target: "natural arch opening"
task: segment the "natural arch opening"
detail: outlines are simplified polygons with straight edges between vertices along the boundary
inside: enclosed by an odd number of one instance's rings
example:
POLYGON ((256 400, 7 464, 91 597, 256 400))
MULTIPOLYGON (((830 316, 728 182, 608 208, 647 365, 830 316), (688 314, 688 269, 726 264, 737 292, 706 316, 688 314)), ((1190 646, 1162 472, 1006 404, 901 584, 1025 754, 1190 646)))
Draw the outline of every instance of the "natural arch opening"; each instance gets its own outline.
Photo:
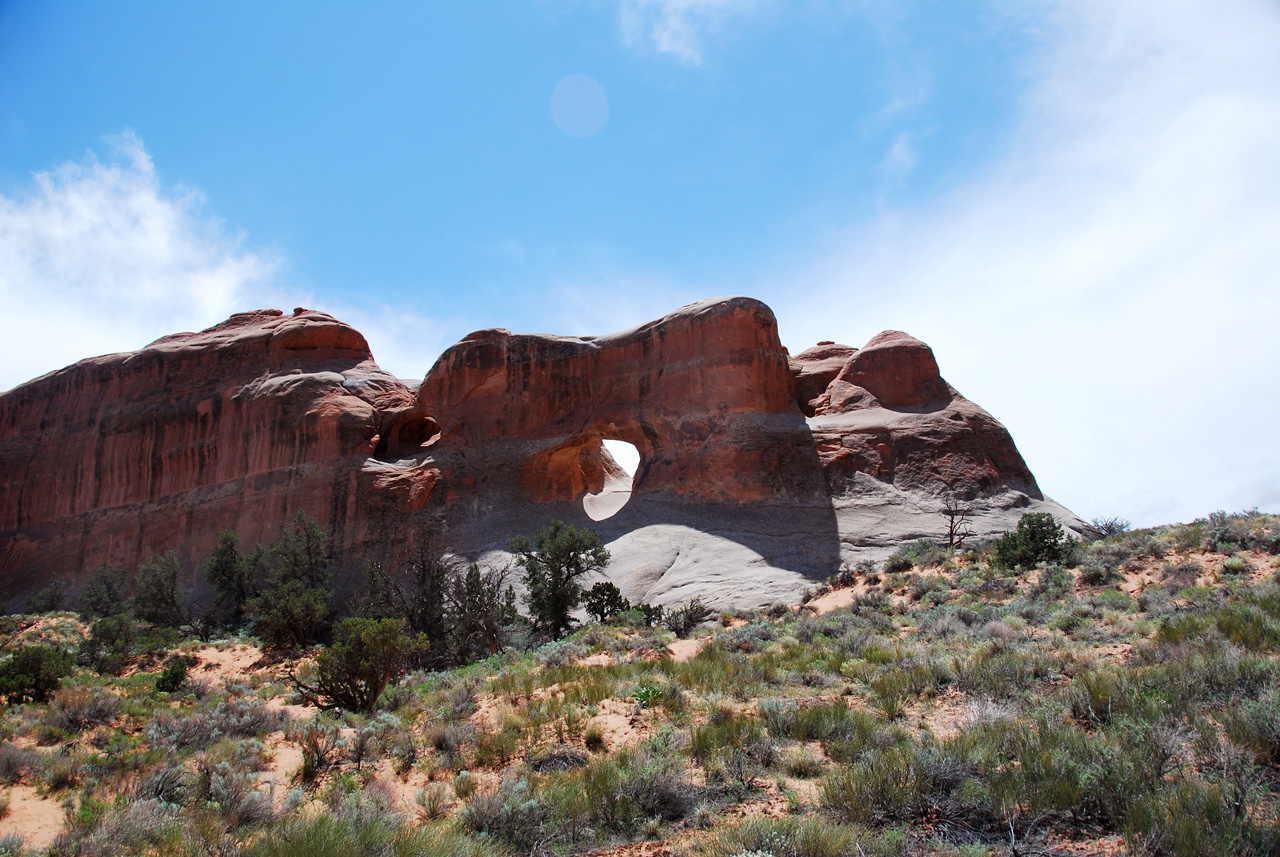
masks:
POLYGON ((596 521, 608 519, 618 513, 631 498, 635 475, 640 459, 639 450, 629 442, 607 438, 603 442, 605 479, 601 490, 597 493, 583 495, 583 507, 588 517, 596 521))
POLYGON ((440 437, 440 429, 436 420, 428 416, 416 414, 412 412, 401 412, 387 426, 375 452, 376 457, 383 460, 392 460, 417 454, 436 443, 440 437))

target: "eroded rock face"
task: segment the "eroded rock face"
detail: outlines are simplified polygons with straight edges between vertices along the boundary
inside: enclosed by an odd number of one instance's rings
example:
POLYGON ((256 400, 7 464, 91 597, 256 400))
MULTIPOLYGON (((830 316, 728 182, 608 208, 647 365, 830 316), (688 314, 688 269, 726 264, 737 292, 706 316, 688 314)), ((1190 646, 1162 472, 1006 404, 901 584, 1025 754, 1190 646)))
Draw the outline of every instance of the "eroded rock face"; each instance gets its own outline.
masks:
POLYGON ((969 500, 1011 490, 1035 499, 1043 499, 1035 480, 1003 426, 982 409, 963 397, 942 379, 932 351, 926 344, 900 331, 885 331, 872 338, 862 349, 851 354, 821 395, 812 401, 815 415, 809 420, 832 494, 848 493, 857 474, 867 474, 905 490, 969 500))
POLYGON ((302 509, 328 528, 338 549, 360 542, 372 511, 381 505, 377 475, 362 472, 378 444, 382 414, 413 403, 409 388, 375 366, 363 335, 323 313, 300 310, 289 316, 272 310, 239 314, 205 332, 168 336, 137 352, 93 358, 29 382, 0 397, 0 568, 6 588, 18 593, 59 574, 77 580, 103 560, 133 567, 143 559, 173 548, 201 558, 220 529, 234 529, 248 542, 274 539, 282 524, 302 509))
POLYGON ((614 544, 618 581, 633 597, 660 601, 702 593, 720 604, 743 604, 795 594, 804 577, 826 577, 861 547, 930 532, 932 504, 959 497, 990 512, 989 529, 1012 525, 1017 510, 1044 499, 1010 437, 996 420, 945 384, 929 346, 900 332, 883 332, 860 350, 826 341, 789 359, 768 306, 737 296, 698 302, 632 330, 599 337, 526 336, 495 328, 470 334, 443 354, 415 392, 377 367, 361 334, 323 313, 264 311, 240 314, 207 331, 166 337, 137 352, 92 358, 0 395, 0 580, 9 603, 57 577, 76 583, 102 560, 129 567, 168 549, 180 550, 193 570, 221 529, 234 529, 246 543, 271 540, 299 509, 315 517, 330 534, 339 572, 356 577, 365 558, 392 554, 424 519, 449 528, 455 550, 476 556, 554 517, 587 524, 581 498, 621 478, 602 440, 628 440, 641 452, 632 501, 602 528, 614 544))
POLYGON ((819 399, 839 374, 849 359, 856 353, 857 349, 825 340, 795 356, 790 361, 795 402, 806 416, 813 416, 820 403, 819 399))
POLYGON ((798 455, 812 454, 805 425, 793 405, 786 354, 778 339, 775 316, 764 304, 747 298, 729 298, 692 304, 652 323, 609 336, 576 338, 488 331, 472 335, 447 350, 428 373, 417 394, 417 411, 434 416, 441 428, 440 446, 487 452, 493 472, 517 467, 527 495, 538 502, 572 501, 599 490, 605 475, 602 439, 611 438, 635 444, 641 455, 636 492, 676 494, 709 501, 751 502, 784 494, 797 483, 786 478, 798 455))

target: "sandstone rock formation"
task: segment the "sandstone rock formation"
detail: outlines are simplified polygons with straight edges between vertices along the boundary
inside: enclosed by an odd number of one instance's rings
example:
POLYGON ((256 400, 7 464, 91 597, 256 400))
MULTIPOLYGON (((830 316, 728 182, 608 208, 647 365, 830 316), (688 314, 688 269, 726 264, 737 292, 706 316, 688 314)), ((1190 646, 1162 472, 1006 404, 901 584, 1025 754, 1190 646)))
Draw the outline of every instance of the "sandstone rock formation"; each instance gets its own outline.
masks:
POLYGON ((44 376, 0 396, 0 573, 6 597, 13 598, 63 574, 75 582, 103 560, 134 568, 142 559, 175 548, 195 559, 204 555, 218 529, 234 529, 248 542, 274 539, 282 522, 303 508, 325 524, 339 549, 353 547, 370 509, 380 505, 376 482, 363 471, 378 444, 382 413, 412 403, 412 391, 376 366, 360 333, 322 313, 298 310, 291 316, 273 310, 239 314, 203 333, 168 336, 135 353, 96 357, 44 376))
POLYGON ((1010 528, 1023 510, 1049 509, 1071 526, 1075 516, 1044 498, 1004 427, 944 382, 929 347, 903 333, 885 332, 859 350, 826 341, 789 359, 768 306, 741 297, 701 301, 634 329, 600 337, 516 335, 499 328, 472 333, 444 353, 415 392, 377 367, 361 334, 321 312, 244 312, 207 331, 166 337, 135 353, 92 358, 0 394, 0 586, 10 603, 56 577, 75 583, 102 560, 131 567, 162 550, 179 549, 194 569, 220 529, 235 529, 246 542, 271 539, 298 509, 313 515, 330 534, 339 571, 353 581, 367 557, 391 561, 423 523, 446 529, 454 551, 499 561, 506 538, 556 518, 588 525, 583 497, 617 485, 621 475, 601 441, 610 438, 634 443, 641 455, 630 501, 615 516, 596 524, 614 551, 609 573, 631 597, 667 602, 697 594, 718 604, 748 605, 795 597, 804 584, 862 556, 879 557, 901 539, 938 534, 943 501, 966 501, 979 533, 1010 528))

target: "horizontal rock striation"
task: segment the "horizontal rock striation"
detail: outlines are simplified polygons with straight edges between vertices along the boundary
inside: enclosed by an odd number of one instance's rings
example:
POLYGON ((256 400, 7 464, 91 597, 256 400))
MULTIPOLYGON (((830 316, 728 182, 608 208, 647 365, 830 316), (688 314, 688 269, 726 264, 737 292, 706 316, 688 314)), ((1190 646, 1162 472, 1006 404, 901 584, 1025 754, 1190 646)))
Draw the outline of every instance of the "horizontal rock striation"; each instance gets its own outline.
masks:
POLYGON ((137 352, 91 358, 0 395, 0 593, 11 605, 55 577, 77 584, 101 561, 132 567, 168 549, 180 550, 193 572, 221 529, 234 529, 246 543, 271 540, 299 509, 315 517, 330 535, 340 575, 354 580, 365 559, 393 557, 423 524, 446 528, 455 551, 493 557, 510 535, 558 518, 585 524, 584 496, 617 489, 623 477, 602 443, 606 438, 631 442, 642 456, 625 508, 597 526, 614 547, 612 575, 631 596, 660 601, 697 594, 721 604, 753 604, 795 596, 804 582, 902 538, 931 534, 943 501, 970 503, 978 529, 996 533, 1029 508, 1050 508, 1071 524, 1075 517, 1046 501, 1004 427, 944 382, 929 346, 897 331, 880 334, 860 350, 827 341, 789 358, 769 307, 747 297, 697 302, 635 329, 598 337, 523 335, 496 328, 472 333, 444 352, 415 392, 375 364, 363 336, 349 326, 313 310, 244 312, 208 330, 162 338, 137 352))

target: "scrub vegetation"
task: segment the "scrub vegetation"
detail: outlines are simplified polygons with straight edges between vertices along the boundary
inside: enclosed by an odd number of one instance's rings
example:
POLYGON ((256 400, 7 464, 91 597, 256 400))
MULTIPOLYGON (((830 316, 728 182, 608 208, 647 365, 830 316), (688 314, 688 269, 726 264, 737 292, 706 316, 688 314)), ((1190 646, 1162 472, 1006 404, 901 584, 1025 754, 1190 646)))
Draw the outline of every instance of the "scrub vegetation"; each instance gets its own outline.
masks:
POLYGON ((0 854, 107 855, 685 855, 689 857, 1047 854, 1264 855, 1280 853, 1280 518, 1251 512, 1138 531, 1109 518, 1077 540, 1037 515, 991 545, 906 543, 883 563, 842 571, 795 606, 711 614, 703 605, 633 606, 577 569, 603 562, 590 534, 561 527, 518 543, 545 588, 521 606, 489 570, 453 567, 426 552, 395 570, 370 569, 368 591, 344 614, 332 606, 323 544, 300 518, 280 554, 223 541, 211 575, 221 581, 215 610, 195 608, 160 560, 150 565, 148 616, 132 608, 131 576, 105 568, 79 597, 83 613, 62 612, 47 592, 33 605, 50 610, 0 618, 0 794, 5 832, 35 803, 56 807, 62 832, 41 842, 0 836, 0 854), (299 596, 301 622, 284 616, 269 593, 299 596), (469 598, 489 607, 481 622, 456 612, 469 598), (595 620, 581 627, 565 605, 587 603, 595 620))

